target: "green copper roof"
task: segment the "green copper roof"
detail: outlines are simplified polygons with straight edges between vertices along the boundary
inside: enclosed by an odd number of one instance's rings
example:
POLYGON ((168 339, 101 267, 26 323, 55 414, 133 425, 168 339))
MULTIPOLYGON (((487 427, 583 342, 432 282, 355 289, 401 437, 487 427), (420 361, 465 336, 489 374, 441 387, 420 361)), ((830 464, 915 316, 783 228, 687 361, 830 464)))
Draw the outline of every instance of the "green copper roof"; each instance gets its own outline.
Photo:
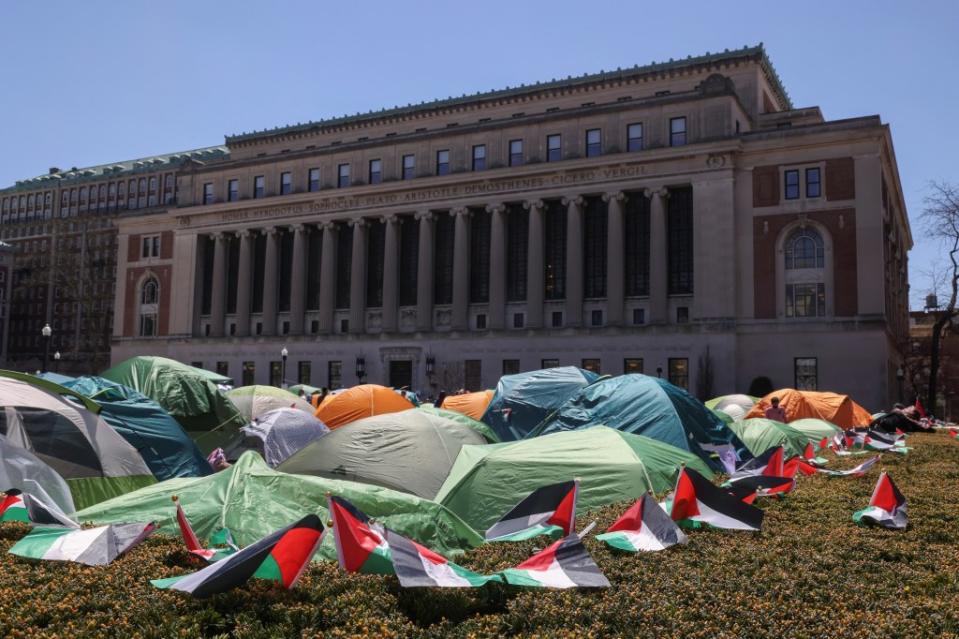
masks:
POLYGON ((444 108, 478 101, 516 96, 527 93, 621 79, 628 77, 758 56, 774 89, 787 108, 793 108, 790 99, 765 51, 763 43, 753 46, 745 46, 741 49, 731 51, 727 49, 720 53, 710 53, 678 60, 670 59, 665 62, 653 62, 646 65, 582 75, 532 84, 522 84, 518 87, 507 87, 503 89, 435 100, 354 114, 226 136, 226 143, 228 144, 331 126, 397 116, 428 109, 444 108))
POLYGON ((121 175, 158 171, 170 166, 178 166, 189 160, 207 162, 225 159, 229 153, 225 146, 215 146, 191 150, 82 168, 75 168, 17 181, 14 186, 0 189, 0 193, 4 192, 54 188, 65 183, 99 180, 121 175))

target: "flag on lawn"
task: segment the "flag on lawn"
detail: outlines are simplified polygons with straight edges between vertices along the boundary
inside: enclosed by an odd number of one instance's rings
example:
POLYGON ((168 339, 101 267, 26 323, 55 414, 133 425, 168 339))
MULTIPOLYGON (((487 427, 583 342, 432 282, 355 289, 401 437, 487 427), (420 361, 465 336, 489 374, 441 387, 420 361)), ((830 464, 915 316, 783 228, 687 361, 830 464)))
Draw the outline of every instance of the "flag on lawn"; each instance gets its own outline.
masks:
POLYGON ((815 456, 815 450, 812 442, 807 442, 806 446, 803 453, 802 458, 806 460, 812 460, 815 456))
POLYGON ((336 496, 328 496, 328 507, 331 519, 335 544, 340 567, 348 572, 379 574, 394 574, 390 548, 385 537, 385 532, 382 527, 370 521, 368 517, 347 500, 336 496))
POLYGON ((596 536, 611 547, 630 552, 659 551, 674 545, 687 543, 688 539, 684 532, 675 524, 650 494, 646 493, 638 500, 615 522, 608 528, 606 533, 596 536))
POLYGON ((731 475, 731 480, 741 477, 757 475, 764 475, 778 477, 783 477, 784 447, 778 446, 769 449, 761 455, 750 460, 745 463, 731 475))
POLYGON ((759 531, 761 527, 763 516, 763 511, 750 505, 728 492, 716 486, 695 470, 684 467, 680 473, 672 499, 670 510, 671 518, 675 521, 691 520, 706 523, 718 528, 759 531))
POLYGON ((16 521, 25 522, 30 522, 26 505, 20 491, 15 489, 11 489, 7 491, 3 500, 0 504, 0 522, 16 521))
POLYGON ((767 497, 775 495, 783 495, 792 491, 795 486, 795 480, 792 476, 774 477, 763 475, 756 475, 738 479, 723 486, 743 502, 750 504, 758 497, 767 497))
POLYGON ((574 533, 555 542, 545 549, 537 553, 514 568, 505 569, 500 573, 508 584, 519 586, 555 588, 570 588, 583 587, 602 588, 609 587, 610 583, 593 560, 583 544, 580 536, 574 533))
POLYGON ((894 483, 886 471, 881 473, 867 508, 853 513, 853 521, 860 524, 875 524, 886 528, 902 530, 908 526, 908 521, 906 500, 894 483))
POLYGON ((917 397, 914 405, 919 414, 921 418, 926 418, 927 414, 919 398, 917 397))
POLYGON ((394 570, 402 587, 443 587, 447 588, 478 587, 492 581, 502 582, 502 578, 497 574, 486 576, 478 574, 449 561, 437 553, 386 527, 385 534, 394 570))
POLYGON ((298 521, 263 538, 251 545, 231 555, 196 572, 171 578, 152 580, 152 584, 158 588, 178 590, 200 598, 227 591, 241 585, 253 577, 274 581, 281 584, 287 589, 292 588, 299 579, 322 540, 325 529, 318 516, 310 514, 298 521))
POLYGON ((539 488, 531 493, 486 531, 485 537, 486 541, 516 541, 528 539, 544 534, 568 536, 575 528, 576 499, 578 490, 578 479, 539 488))
POLYGON ((807 476, 814 475, 817 471, 817 467, 800 458, 799 456, 794 456, 785 462, 783 466, 783 477, 793 478, 798 472, 807 476))
POLYGON ((204 548, 200 542, 184 512, 177 496, 175 495, 171 498, 176 505, 176 519, 184 542, 189 552, 209 562, 214 562, 234 553, 238 550, 228 529, 224 528, 214 533, 215 539, 211 536, 211 545, 219 545, 224 547, 216 548, 204 548))
POLYGON ((113 524, 87 529, 64 527, 36 528, 11 547, 8 553, 25 558, 74 562, 92 566, 107 565, 120 555, 128 551, 151 535, 157 529, 154 524, 132 523, 128 524, 113 524))
POLYGON ((840 471, 820 468, 815 471, 826 474, 829 476, 861 476, 879 461, 881 456, 877 454, 876 456, 851 469, 840 471))

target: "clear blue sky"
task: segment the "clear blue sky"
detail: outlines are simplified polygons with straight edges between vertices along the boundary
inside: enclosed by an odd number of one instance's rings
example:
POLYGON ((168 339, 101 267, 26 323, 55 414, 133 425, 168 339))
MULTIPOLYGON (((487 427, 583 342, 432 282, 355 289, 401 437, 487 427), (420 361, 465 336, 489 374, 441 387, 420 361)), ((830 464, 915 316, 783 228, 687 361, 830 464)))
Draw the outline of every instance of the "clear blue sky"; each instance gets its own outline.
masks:
POLYGON ((0 146, 0 185, 45 172, 49 166, 84 166, 222 143, 223 135, 348 113, 719 50, 763 42, 796 106, 820 105, 828 120, 877 113, 890 122, 916 245, 910 258, 914 305, 928 288, 922 276, 938 249, 926 240, 917 219, 929 179, 959 181, 955 150, 959 136, 959 2, 952 0, 921 2, 860 1, 750 2, 531 1, 439 2, 381 2, 137 0, 83 2, 10 0, 0 3, 0 146))

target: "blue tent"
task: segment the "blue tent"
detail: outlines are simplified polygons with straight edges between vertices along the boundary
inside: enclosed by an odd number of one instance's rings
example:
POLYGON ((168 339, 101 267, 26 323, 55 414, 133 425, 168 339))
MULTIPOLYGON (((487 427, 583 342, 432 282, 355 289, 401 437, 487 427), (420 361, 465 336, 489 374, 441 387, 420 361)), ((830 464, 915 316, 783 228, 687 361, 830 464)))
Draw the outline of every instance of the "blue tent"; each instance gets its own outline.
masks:
POLYGON ((709 450, 702 448, 731 444, 742 458, 751 456, 745 446, 725 424, 699 401, 680 388, 662 379, 639 374, 630 374, 601 380, 583 388, 567 401, 529 436, 586 428, 597 425, 605 425, 620 431, 643 435, 693 453, 718 470, 722 470, 722 466, 709 450))
POLYGON ((158 481, 179 477, 193 477, 209 475, 213 471, 205 458, 177 421, 170 416, 158 403, 130 388, 99 377, 79 377, 60 384, 96 402, 101 406, 100 415, 128 442, 137 449, 158 481))
POLYGON ((524 438, 545 419, 581 389, 599 378, 595 373, 572 366, 540 370, 501 377, 491 401, 481 421, 489 425, 501 440, 505 442, 524 438))

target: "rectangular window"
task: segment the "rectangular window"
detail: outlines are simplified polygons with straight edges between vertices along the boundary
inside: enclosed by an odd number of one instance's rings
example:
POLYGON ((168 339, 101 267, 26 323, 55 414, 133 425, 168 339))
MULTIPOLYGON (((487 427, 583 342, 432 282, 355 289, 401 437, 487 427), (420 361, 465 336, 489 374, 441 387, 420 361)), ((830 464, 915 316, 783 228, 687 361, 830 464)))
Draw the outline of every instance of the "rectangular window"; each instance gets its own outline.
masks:
POLYGON ((602 151, 602 142, 601 129, 591 129, 586 131, 586 157, 593 157, 601 155, 602 151))
POLYGON ((332 390, 340 388, 342 384, 342 361, 328 361, 328 378, 327 389, 332 390))
POLYGON ((602 310, 596 309, 591 311, 591 326, 598 327, 603 325, 603 314, 602 310))
MULTIPOLYGON (((487 303, 489 299, 491 231, 491 213, 483 208, 471 210, 469 239, 470 245, 470 294, 469 298, 471 303, 487 303)), ((483 324, 482 329, 486 328, 484 315, 483 324)))
POLYGON ((311 361, 298 361, 298 369, 297 380, 299 384, 310 384, 311 380, 311 361))
POLYGON ((474 359, 464 361, 464 388, 470 391, 476 390, 482 388, 481 367, 483 361, 474 359))
POLYGON ((670 189, 667 207, 667 252, 668 274, 668 293, 672 295, 693 294, 694 247, 693 242, 693 192, 691 187, 680 188, 670 189))
POLYGON ((282 361, 270 361, 269 365, 270 367, 270 385, 278 388, 283 386, 283 380, 282 361))
POLYGON ((563 326, 563 315, 562 311, 553 311, 551 315, 551 323, 552 327, 557 328, 563 326))
POLYGON ((597 374, 601 374, 601 360, 598 358, 584 358, 581 363, 582 364, 581 368, 592 372, 597 374))
POLYGON ((213 183, 205 183, 203 186, 203 204, 212 204, 214 201, 214 196, 213 183))
POLYGON ((320 168, 310 168, 308 172, 308 192, 315 192, 320 190, 320 168))
POLYGON ((159 257, 160 249, 160 235, 143 236, 142 245, 141 258, 155 258, 159 257))
POLYGON ((547 135, 547 162, 561 161, 562 157, 562 140, 560 134, 547 135))
POLYGON ((629 124, 627 130, 627 150, 631 152, 634 151, 640 151, 643 147, 643 127, 642 123, 629 124))
POLYGON ((687 142, 687 138, 686 117, 670 118, 670 146, 684 146, 687 142))
POLYGON ((608 252, 608 226, 607 206, 600 197, 587 197, 583 219, 583 257, 584 283, 584 294, 586 298, 601 298, 606 297, 608 252))
POLYGON ((520 359, 504 359, 502 362, 502 375, 509 375, 518 374, 520 371, 520 359))
POLYGON ((786 285, 785 298, 785 317, 809 318, 825 316, 825 283, 797 283, 786 285))
POLYGON ((282 172, 280 178, 280 194, 284 195, 292 193, 292 172, 282 172))
POLYGON ((255 362, 251 361, 244 361, 242 365, 242 386, 250 386, 255 384, 255 362))
POLYGON ((541 369, 555 368, 559 367, 560 363, 559 364, 559 359, 553 358, 541 359, 541 369))
POLYGON ((689 386, 689 370, 687 358, 668 358, 668 381, 675 386, 688 390, 689 386))
POLYGON ((265 193, 265 176, 254 176, 254 186, 253 195, 254 199, 260 198, 264 197, 265 193))
POLYGON ((487 316, 484 312, 476 315, 475 320, 475 328, 478 330, 485 330, 487 327, 487 316))
POLYGON ((800 189, 799 170, 786 170, 784 174, 785 191, 784 196, 786 200, 797 199, 800 197, 800 189))
POLYGON ((472 148, 472 171, 478 171, 486 169, 486 145, 474 145, 472 148))
POLYGON ((643 374, 644 363, 642 358, 624 358, 624 374, 643 374))
POLYGON ((228 182, 228 201, 233 202, 239 200, 239 179, 230 179, 228 182))
POLYGON ((817 166, 813 168, 808 168, 805 170, 806 188, 806 198, 817 198, 821 196, 821 179, 820 170, 817 166))
POLYGON ((676 308, 676 324, 682 324, 689 323, 689 307, 681 306, 676 308))
POLYGON ((414 178, 415 170, 415 155, 411 154, 403 155, 402 162, 402 180, 410 180, 414 178))
POLYGON ((818 390, 818 365, 817 358, 813 357, 801 357, 794 359, 794 388, 798 390, 809 391, 814 391, 818 390))
POLYGON ((513 328, 519 329, 520 328, 524 328, 525 324, 525 313, 513 313, 513 328))
POLYGON ((338 188, 344 188, 350 186, 350 163, 338 164, 338 179, 337 184, 338 188))
POLYGON ((436 175, 442 176, 450 174, 450 154, 449 150, 441 150, 436 152, 436 175))
POLYGON ((529 228, 529 212, 518 204, 507 205, 506 224, 507 229, 506 250, 507 301, 512 302, 523 301, 527 300, 527 283, 529 228))
POLYGON ((374 159, 369 161, 369 184, 380 184, 382 181, 382 163, 380 159, 374 159))
POLYGON ((449 215, 439 215, 433 222, 433 304, 453 304, 453 258, 454 224, 453 217, 449 215))
POLYGON ((518 166, 524 164, 523 141, 524 140, 518 139, 509 141, 509 166, 518 166))
POLYGON ((216 361, 216 370, 217 374, 227 377, 229 377, 229 363, 225 361, 216 361))
POLYGON ((645 324, 645 308, 634 308, 632 312, 632 323, 635 325, 640 325, 645 324))

